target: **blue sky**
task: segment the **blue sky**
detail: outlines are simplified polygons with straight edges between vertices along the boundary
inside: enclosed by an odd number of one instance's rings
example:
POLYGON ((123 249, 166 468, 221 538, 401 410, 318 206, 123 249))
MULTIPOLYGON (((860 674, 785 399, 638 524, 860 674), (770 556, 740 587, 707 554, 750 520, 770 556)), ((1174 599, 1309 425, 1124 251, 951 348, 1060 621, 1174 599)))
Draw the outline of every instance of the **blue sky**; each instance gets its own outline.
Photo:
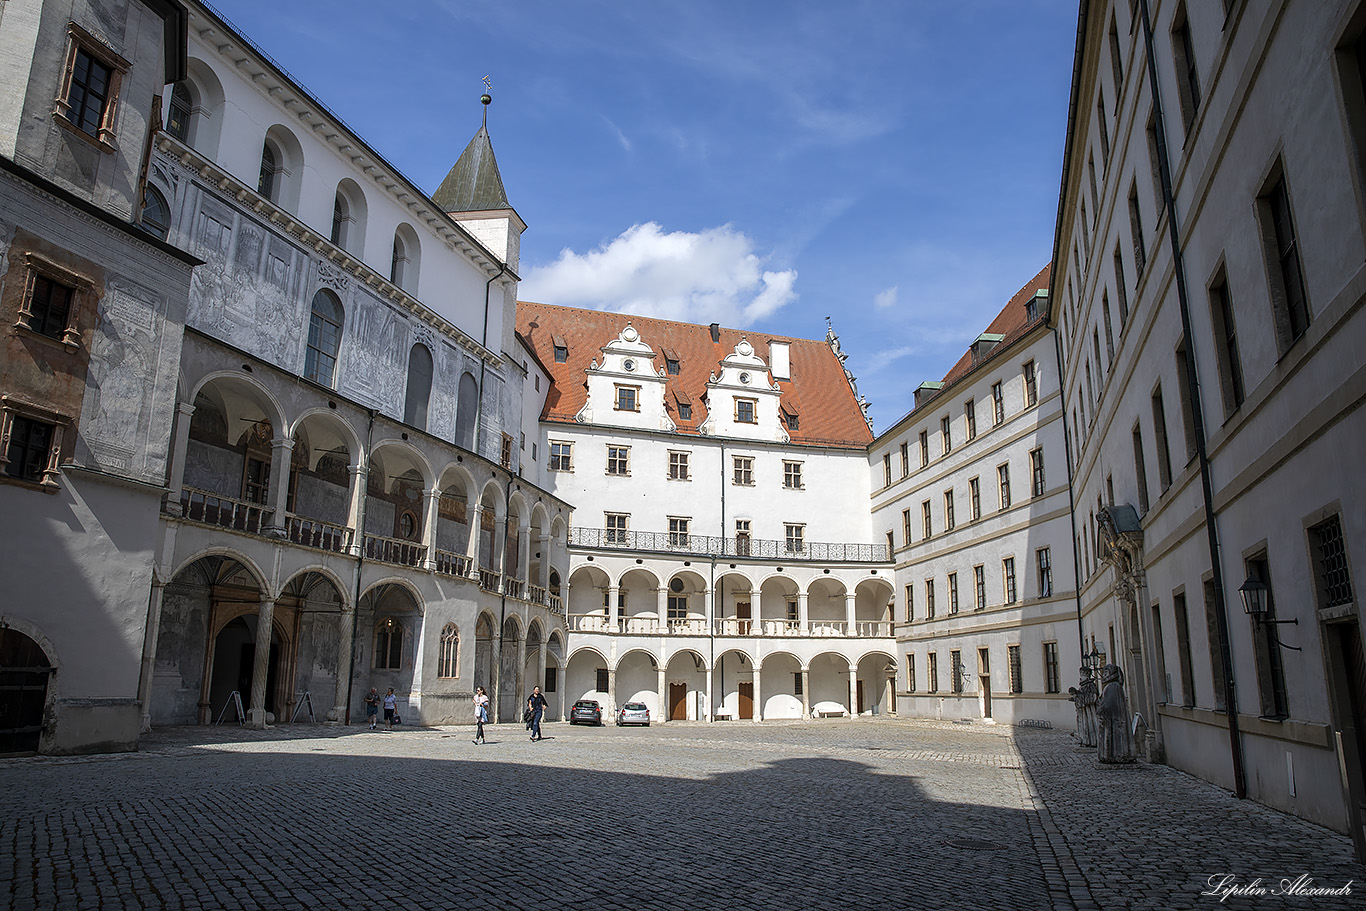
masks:
POLYGON ((510 200, 529 226, 522 244, 522 299, 610 309, 802 337, 823 337, 829 315, 879 431, 908 411, 916 384, 942 376, 1012 294, 1039 270, 1051 254, 1076 20, 1075 2, 657 2, 420 0, 405 3, 221 0, 221 11, 423 189, 432 193, 479 125, 483 76, 493 82, 489 129, 510 200))

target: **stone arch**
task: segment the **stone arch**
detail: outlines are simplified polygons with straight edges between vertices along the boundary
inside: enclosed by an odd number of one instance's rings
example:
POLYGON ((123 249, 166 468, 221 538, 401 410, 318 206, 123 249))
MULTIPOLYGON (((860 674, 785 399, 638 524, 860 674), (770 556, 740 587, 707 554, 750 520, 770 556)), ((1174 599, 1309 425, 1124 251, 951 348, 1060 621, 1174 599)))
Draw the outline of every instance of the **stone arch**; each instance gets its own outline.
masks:
POLYGON ((476 687, 483 687, 491 693, 494 689, 494 645, 497 626, 496 620, 489 611, 481 611, 475 621, 475 646, 474 683, 476 687))
POLYGON ((451 461, 441 470, 437 486, 441 493, 438 508, 436 531, 436 546, 439 550, 462 555, 469 554, 469 546, 473 506, 472 497, 477 486, 471 473, 463 464, 451 461))
POLYGON ((176 580, 197 563, 206 558, 220 558, 234 562, 249 574, 260 592, 272 597, 275 593, 267 580, 267 576, 258 564, 249 557, 227 546, 210 546, 201 549, 181 561, 171 574, 172 581, 176 580))
POLYGON ((376 445, 370 453, 367 483, 365 518, 366 553, 374 558, 404 565, 417 565, 422 558, 423 536, 428 505, 427 491, 433 485, 433 471, 426 459, 415 447, 405 441, 385 440, 376 445), (392 543, 376 540, 373 536, 389 539, 392 543))
POLYGON ((353 179, 346 177, 338 182, 335 192, 331 241, 357 259, 363 259, 365 251, 365 236, 368 217, 368 204, 363 190, 353 179))
POLYGON ((805 668, 809 685, 808 701, 813 717, 850 714, 850 661, 844 654, 833 651, 826 651, 818 654, 808 661, 805 668))
POLYGON ((855 619, 857 627, 853 634, 859 635, 892 636, 894 590, 891 577, 865 577, 855 584, 855 619))
POLYGON ((895 712, 895 686, 898 663, 894 654, 880 649, 872 649, 862 653, 856 663, 855 712, 859 714, 891 714, 895 712))
POLYGON ((504 619, 500 632, 498 693, 497 697, 498 721, 508 721, 520 717, 523 685, 521 649, 523 645, 523 633, 520 619, 513 613, 504 619))
POLYGON ((757 616, 765 635, 797 635, 800 631, 800 588, 796 580, 785 574, 770 574, 761 583, 758 592, 757 616))
POLYGON ((224 107, 224 94, 221 82, 211 67, 198 57, 188 57, 187 62, 187 77, 185 85, 189 95, 190 113, 185 142, 202 156, 211 160, 216 159, 219 147, 224 107))
POLYGON ((300 191, 305 163, 303 149, 294 133, 287 126, 276 124, 267 129, 263 139, 262 158, 262 180, 257 186, 263 190, 262 194, 281 208, 295 214, 299 212, 300 191), (266 157, 268 153, 271 157, 274 166, 269 185, 265 182, 266 157))
POLYGON ((613 713, 628 702, 643 702, 649 710, 652 719, 663 717, 659 686, 659 668, 660 658, 651 649, 641 646, 633 646, 617 656, 612 668, 612 680, 615 690, 609 697, 609 706, 613 713))
POLYGON ((479 406, 479 385, 473 374, 467 371, 461 374, 457 389, 456 427, 454 443, 461 448, 473 452, 475 448, 475 440, 479 406))
POLYGON ((743 646, 731 646, 717 655, 711 671, 714 706, 714 714, 719 717, 734 719, 750 719, 756 717, 756 707, 754 701, 754 659, 752 654, 743 646))
POLYGON ((753 634, 758 628, 758 590, 749 574, 740 570, 730 570, 716 577, 714 596, 714 616, 722 634, 746 636, 753 634))
POLYGON ((761 703, 762 717, 766 719, 794 719, 803 717, 806 713, 805 690, 803 685, 802 662, 797 655, 789 651, 774 651, 764 656, 761 663, 761 691, 758 698, 761 703))
POLYGON ((646 566, 632 566, 621 573, 616 583, 618 591, 618 601, 612 618, 622 625, 625 632, 657 633, 659 621, 659 590, 662 586, 657 575, 646 566))
POLYGON ((605 630, 610 614, 605 602, 611 581, 606 571, 596 564, 583 563, 572 569, 568 579, 568 616, 572 630, 605 630))
POLYGON ((418 297, 421 260, 421 244, 417 232, 410 224, 402 223, 395 229, 390 274, 391 282, 413 296, 418 297))
POLYGON ((807 606, 811 636, 831 636, 844 635, 845 626, 847 621, 847 610, 846 595, 848 590, 844 580, 835 576, 822 576, 812 579, 807 588, 807 606))
POLYGON ((565 666, 565 682, 564 703, 568 706, 581 699, 597 701, 604 709, 604 719, 608 716, 607 706, 608 692, 607 687, 610 663, 601 651, 591 646, 579 646, 571 651, 565 666))
POLYGON ((709 715, 707 678, 709 671, 706 656, 694 649, 684 648, 670 655, 666 664, 665 703, 659 716, 661 720, 703 720, 709 715))
POLYGON ((410 581, 397 575, 374 581, 363 592, 356 612, 357 640, 356 671, 360 685, 355 688, 360 699, 372 685, 382 694, 392 687, 397 697, 400 717, 408 718, 418 706, 409 700, 416 681, 423 679, 423 642, 425 605, 420 593, 410 581))

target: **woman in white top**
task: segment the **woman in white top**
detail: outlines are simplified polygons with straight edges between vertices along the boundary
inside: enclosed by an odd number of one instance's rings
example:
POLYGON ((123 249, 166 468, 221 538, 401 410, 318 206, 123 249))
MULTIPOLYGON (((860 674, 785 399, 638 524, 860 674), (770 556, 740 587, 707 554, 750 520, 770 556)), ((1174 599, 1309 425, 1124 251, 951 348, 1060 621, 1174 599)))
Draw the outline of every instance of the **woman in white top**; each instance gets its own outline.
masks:
POLYGON ((485 689, 477 686, 473 700, 476 723, 476 729, 474 743, 478 744, 485 743, 484 725, 488 720, 488 714, 489 698, 485 689))

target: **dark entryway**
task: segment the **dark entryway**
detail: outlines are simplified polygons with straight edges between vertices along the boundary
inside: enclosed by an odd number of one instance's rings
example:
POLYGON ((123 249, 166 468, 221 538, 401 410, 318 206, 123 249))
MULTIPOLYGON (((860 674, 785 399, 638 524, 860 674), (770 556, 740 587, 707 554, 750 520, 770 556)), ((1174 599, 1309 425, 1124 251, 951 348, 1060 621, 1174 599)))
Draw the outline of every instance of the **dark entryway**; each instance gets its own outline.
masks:
POLYGON ((18 755, 36 753, 41 739, 49 678, 53 670, 41 647, 29 637, 12 629, 0 629, 0 755, 18 755))
MULTIPOLYGON (((249 625, 246 617, 238 617, 226 624, 217 637, 213 658, 212 681, 210 688, 210 720, 217 720, 229 703, 231 694, 234 690, 240 693, 243 707, 250 707, 255 651, 255 616, 249 625)), ((266 710, 281 716, 281 710, 277 703, 277 678, 281 647, 273 629, 264 706, 266 710)), ((235 712, 230 709, 224 720, 235 720, 235 712)))

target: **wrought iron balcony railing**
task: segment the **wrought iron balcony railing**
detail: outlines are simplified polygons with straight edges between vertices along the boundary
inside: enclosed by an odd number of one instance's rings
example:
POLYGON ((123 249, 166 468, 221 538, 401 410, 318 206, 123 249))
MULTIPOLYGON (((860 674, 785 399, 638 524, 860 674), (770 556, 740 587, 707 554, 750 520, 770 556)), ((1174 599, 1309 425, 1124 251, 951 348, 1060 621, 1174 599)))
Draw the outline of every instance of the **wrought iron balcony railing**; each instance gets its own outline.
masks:
POLYGON ((571 547, 644 552, 777 560, 827 562, 889 562, 890 555, 886 544, 809 542, 800 540, 779 540, 744 537, 722 537, 673 532, 653 532, 575 527, 570 530, 568 543, 571 547))

